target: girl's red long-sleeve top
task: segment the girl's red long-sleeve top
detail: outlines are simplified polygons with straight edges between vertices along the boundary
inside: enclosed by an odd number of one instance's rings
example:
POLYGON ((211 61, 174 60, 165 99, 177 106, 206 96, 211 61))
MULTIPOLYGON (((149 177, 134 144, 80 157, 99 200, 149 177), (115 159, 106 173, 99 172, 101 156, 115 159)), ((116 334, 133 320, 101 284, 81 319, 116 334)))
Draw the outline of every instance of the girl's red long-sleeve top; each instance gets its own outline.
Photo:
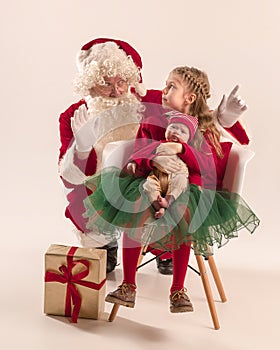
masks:
MULTIPOLYGON (((231 142, 222 142, 221 145, 223 153, 223 158, 218 157, 214 148, 208 140, 207 136, 205 136, 205 140, 200 151, 183 142, 183 150, 181 154, 176 154, 187 164, 189 171, 189 179, 190 183, 207 188, 213 188, 211 189, 221 188, 228 157, 232 144, 231 142)), ((155 169, 152 162, 156 155, 155 151, 161 142, 160 141, 165 139, 165 131, 167 124, 167 119, 163 113, 161 116, 152 116, 147 118, 141 125, 138 131, 135 144, 135 151, 131 159, 137 164, 137 175, 146 177, 151 170, 155 169)))

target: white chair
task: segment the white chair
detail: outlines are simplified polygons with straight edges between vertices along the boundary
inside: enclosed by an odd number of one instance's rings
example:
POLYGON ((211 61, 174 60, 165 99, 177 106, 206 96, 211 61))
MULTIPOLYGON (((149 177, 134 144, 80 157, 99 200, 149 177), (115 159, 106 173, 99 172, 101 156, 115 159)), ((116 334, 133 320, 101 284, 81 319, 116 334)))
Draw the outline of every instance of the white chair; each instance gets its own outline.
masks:
POLYGON ((227 163, 226 171, 224 176, 223 183, 223 188, 231 192, 235 192, 241 195, 242 193, 246 169, 248 162, 254 157, 255 153, 251 150, 250 150, 248 146, 242 146, 235 144, 233 144, 227 163))
MULTIPOLYGON (((224 189, 241 194, 243 186, 247 164, 253 157, 255 153, 246 146, 240 146, 236 144, 233 144, 228 160, 223 182, 224 189)), ((224 290, 215 262, 213 255, 205 257, 195 251, 195 255, 198 266, 199 272, 203 285, 212 319, 214 327, 217 331, 220 327, 213 296, 212 290, 210 285, 204 260, 207 260, 215 283, 222 302, 227 300, 224 290)), ((133 149, 133 143, 130 141, 122 141, 120 142, 114 142, 106 146, 104 153, 106 160, 104 158, 104 166, 115 166, 122 167, 126 162, 133 149)), ((114 304, 108 320, 112 322, 116 317, 120 304, 114 304)), ((139 265, 141 260, 140 258, 138 265, 139 265)))

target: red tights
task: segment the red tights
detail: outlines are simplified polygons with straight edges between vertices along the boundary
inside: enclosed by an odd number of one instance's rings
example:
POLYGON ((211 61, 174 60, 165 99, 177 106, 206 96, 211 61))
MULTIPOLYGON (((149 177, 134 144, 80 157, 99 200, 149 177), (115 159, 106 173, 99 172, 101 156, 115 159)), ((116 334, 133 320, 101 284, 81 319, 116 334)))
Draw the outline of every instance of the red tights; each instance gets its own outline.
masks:
MULTIPOLYGON (((123 283, 136 284, 136 269, 138 260, 141 250, 139 244, 132 240, 125 234, 123 236, 123 248, 122 252, 123 256, 123 283)), ((179 290, 183 288, 190 254, 190 246, 184 243, 179 247, 179 249, 172 251, 173 269, 173 277, 172 284, 170 290, 171 293, 175 291, 179 290)))

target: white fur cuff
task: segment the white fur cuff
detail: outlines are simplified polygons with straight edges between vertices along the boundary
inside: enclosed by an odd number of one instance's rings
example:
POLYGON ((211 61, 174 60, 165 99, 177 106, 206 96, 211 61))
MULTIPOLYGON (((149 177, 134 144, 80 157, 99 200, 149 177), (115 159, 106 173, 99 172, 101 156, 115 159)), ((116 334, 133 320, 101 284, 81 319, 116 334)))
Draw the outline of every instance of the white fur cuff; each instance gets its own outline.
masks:
POLYGON ((59 175, 65 180, 72 184, 77 185, 81 184, 85 181, 87 177, 74 163, 74 159, 75 141, 72 146, 68 149, 63 158, 60 160, 59 165, 59 175))
POLYGON ((83 233, 83 232, 76 229, 75 232, 76 235, 80 244, 83 246, 81 247, 94 248, 99 248, 109 244, 110 242, 105 237, 105 236, 94 233, 95 232, 83 233))

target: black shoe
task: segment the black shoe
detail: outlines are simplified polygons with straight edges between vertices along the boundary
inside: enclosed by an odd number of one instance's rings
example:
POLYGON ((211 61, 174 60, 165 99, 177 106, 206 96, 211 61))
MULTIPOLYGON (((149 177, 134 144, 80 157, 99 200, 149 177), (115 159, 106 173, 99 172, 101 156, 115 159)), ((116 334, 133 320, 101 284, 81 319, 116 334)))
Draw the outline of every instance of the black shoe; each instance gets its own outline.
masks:
POLYGON ((102 249, 106 249, 107 251, 106 272, 107 274, 113 271, 115 268, 117 264, 117 255, 118 247, 119 246, 110 244, 99 248, 102 249))
POLYGON ((117 255, 118 247, 111 247, 107 249, 107 258, 106 269, 106 273, 108 273, 112 272, 115 268, 117 264, 117 255))
POLYGON ((173 273, 173 268, 172 259, 161 259, 158 257, 156 258, 157 266, 159 273, 166 275, 172 275, 173 273))

